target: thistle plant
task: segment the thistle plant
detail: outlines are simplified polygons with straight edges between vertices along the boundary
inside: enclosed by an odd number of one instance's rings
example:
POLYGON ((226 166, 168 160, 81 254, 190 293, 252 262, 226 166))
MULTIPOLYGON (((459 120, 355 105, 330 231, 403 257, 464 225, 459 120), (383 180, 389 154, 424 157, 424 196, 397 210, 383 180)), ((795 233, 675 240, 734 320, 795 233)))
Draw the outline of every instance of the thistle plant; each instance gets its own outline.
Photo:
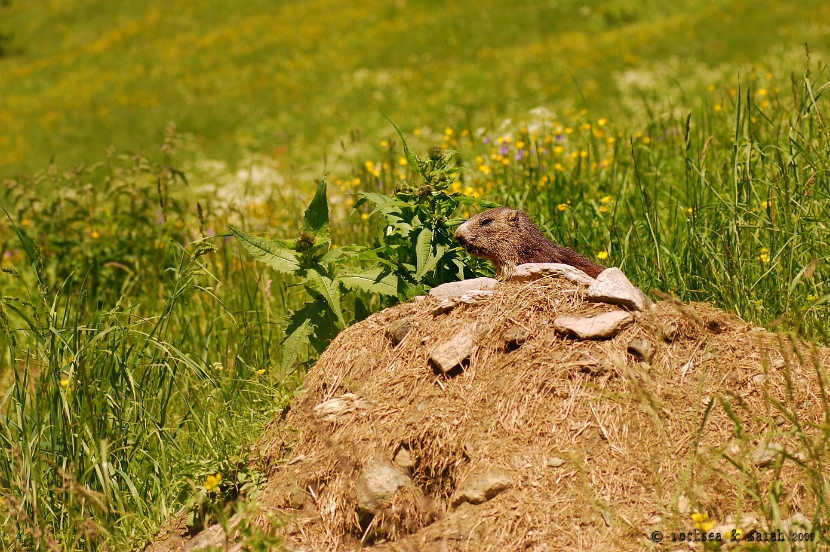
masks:
POLYGON ((392 123, 400 138, 407 162, 422 179, 421 183, 403 181, 399 182, 392 196, 375 193, 362 193, 355 209, 369 201, 385 221, 384 231, 373 252, 381 262, 392 268, 397 278, 397 297, 403 301, 441 283, 474 277, 480 272, 478 263, 465 254, 454 238, 454 229, 466 219, 454 218, 461 205, 498 206, 496 204, 450 191, 451 185, 465 168, 450 165, 458 152, 436 146, 430 149, 426 159, 422 159, 411 151, 398 127, 392 123))

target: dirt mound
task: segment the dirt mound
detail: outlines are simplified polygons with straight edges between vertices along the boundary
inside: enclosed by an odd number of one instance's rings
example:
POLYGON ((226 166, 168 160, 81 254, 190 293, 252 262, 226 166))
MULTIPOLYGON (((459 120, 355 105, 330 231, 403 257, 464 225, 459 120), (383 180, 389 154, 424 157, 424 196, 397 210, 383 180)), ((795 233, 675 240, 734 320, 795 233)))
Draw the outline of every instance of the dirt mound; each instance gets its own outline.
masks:
POLYGON ((353 550, 362 545, 371 550, 643 550, 662 537, 664 546, 696 529, 720 533, 728 548, 732 530, 768 531, 811 518, 817 509, 814 475, 821 461, 821 424, 826 411, 819 382, 828 353, 753 327, 704 304, 681 305, 663 301, 644 311, 609 340, 584 340, 563 334, 561 316, 580 318, 622 310, 614 305, 586 302, 586 286, 551 277, 529 282, 507 282, 464 303, 429 296, 388 309, 342 332, 307 376, 305 391, 292 404, 285 418, 274 422, 255 449, 270 471, 268 484, 259 497, 258 525, 272 527, 290 550, 353 550), (465 331, 470 337, 469 358, 445 372, 430 354, 465 331))

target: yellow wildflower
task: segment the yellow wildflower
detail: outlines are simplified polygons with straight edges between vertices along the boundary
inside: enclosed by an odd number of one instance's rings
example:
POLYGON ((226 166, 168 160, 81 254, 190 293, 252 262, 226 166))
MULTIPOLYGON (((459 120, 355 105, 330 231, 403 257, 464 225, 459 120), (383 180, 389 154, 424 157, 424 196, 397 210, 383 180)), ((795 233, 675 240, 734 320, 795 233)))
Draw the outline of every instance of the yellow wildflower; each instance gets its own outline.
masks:
POLYGON ((384 140, 380 141, 380 146, 385 148, 386 147, 388 146, 388 142, 387 140, 384 140))
POLYGON ((711 530, 716 524, 715 520, 710 520, 708 513, 692 513, 691 517, 695 524, 695 528, 703 532, 707 532, 711 530))
POLYGON ((692 214, 693 213, 693 209, 692 207, 688 207, 686 210, 688 214, 692 214))
POLYGON ((489 166, 481 164, 478 168, 478 170, 484 174, 489 174, 493 171, 492 170, 489 166))
POLYGON ((758 92, 759 96, 766 96, 768 93, 769 92, 765 89, 759 89, 758 92))
POLYGON ((559 204, 557 207, 559 211, 565 211, 568 207, 568 205, 563 203, 564 204, 559 204))
POLYGON ((573 132, 573 128, 568 127, 568 128, 565 129, 565 133, 568 134, 574 133, 573 132))
POLYGON ((565 171, 565 167, 559 163, 557 163, 554 165, 554 169, 560 172, 564 172, 565 171))
POLYGON ((265 369, 260 369, 256 371, 257 376, 258 375, 263 375, 265 373, 265 369))
POLYGON ((581 125, 581 127, 583 130, 587 130, 591 129, 591 124, 586 122, 581 125))
POLYGON ((420 135, 421 133, 420 129, 415 129, 414 132, 415 135, 420 135))
POLYGON ((374 163, 371 161, 367 160, 364 165, 367 171, 371 172, 374 171, 374 163))
POLYGON ((507 159, 506 157, 502 159, 502 163, 505 165, 509 165, 510 161, 508 157, 507 159))
POLYGON ((643 142, 646 144, 649 144, 651 142, 651 138, 647 136, 643 138, 643 142))
POLYGON ((204 487, 209 491, 211 491, 219 487, 222 479, 222 475, 218 472, 217 474, 208 476, 207 477, 204 483, 204 487))
POLYGON ((364 221, 369 219, 369 214, 367 213, 362 213, 361 215, 361 219, 364 220, 364 221))
POLYGON ((91 230, 90 232, 90 236, 94 239, 99 239, 100 237, 100 233, 96 230, 91 230))
POLYGON ((524 148, 525 144, 523 141, 520 141, 516 143, 516 148, 520 149, 524 148))
POLYGON ((608 252, 606 251, 601 251, 596 254, 597 259, 604 260, 608 258, 608 252))
POLYGON ((583 150, 579 152, 579 156, 582 158, 586 158, 588 156, 588 152, 585 150, 583 150))
POLYGON ((706 88, 710 91, 714 91, 715 90, 715 86, 713 83, 706 88))
POLYGON ((554 153, 561 153, 564 151, 564 147, 562 146, 555 146, 553 149, 554 153))
POLYGON ((769 253, 769 249, 767 248, 762 248, 761 251, 760 255, 758 256, 759 260, 763 263, 769 263, 771 259, 769 253))
POLYGON ((454 192, 458 192, 462 189, 461 188, 462 185, 460 181, 456 181, 451 184, 451 190, 454 192))
POLYGON ((766 201, 766 200, 761 202, 761 205, 763 209, 767 209, 773 203, 770 201, 766 201))
POLYGON ((608 211, 608 207, 604 205, 602 206, 601 206, 599 210, 604 213, 608 211))
POLYGON ((603 126, 607 123, 607 119, 603 118, 600 118, 597 122, 597 123, 599 126, 603 126))
POLYGON ((762 108, 766 108, 769 107, 770 103, 769 101, 765 100, 761 102, 761 106, 762 108))
POLYGON ((347 203, 348 206, 352 206, 356 203, 355 202, 354 198, 350 198, 352 197, 348 198, 346 203, 347 203))
POLYGON ((453 130, 452 128, 448 127, 444 131, 447 136, 448 136, 452 135, 454 131, 453 130))
POLYGON ((405 157, 401 157, 398 161, 399 165, 400 165, 404 166, 408 164, 408 162, 406 158, 405 157))
POLYGON ((361 183, 361 179, 359 178, 354 178, 352 182, 355 185, 359 185, 361 183))
POLYGON ((21 225, 24 226, 28 226, 32 224, 32 220, 28 219, 25 219, 21 221, 21 225))
POLYGON ((605 196, 601 198, 601 202, 603 203, 607 203, 611 202, 612 199, 611 196, 605 196))
POLYGON ((615 143, 616 139, 613 137, 609 137, 605 140, 608 145, 612 145, 615 143))
POLYGON ((60 386, 64 388, 67 388, 69 385, 69 379, 65 378, 62 378, 60 381, 60 386))
POLYGON ((717 112, 721 112, 723 109, 721 105, 722 104, 715 104, 714 107, 714 111, 717 112))
POLYGON ((465 136, 469 135, 469 130, 467 129, 465 129, 461 131, 461 136, 465 136))

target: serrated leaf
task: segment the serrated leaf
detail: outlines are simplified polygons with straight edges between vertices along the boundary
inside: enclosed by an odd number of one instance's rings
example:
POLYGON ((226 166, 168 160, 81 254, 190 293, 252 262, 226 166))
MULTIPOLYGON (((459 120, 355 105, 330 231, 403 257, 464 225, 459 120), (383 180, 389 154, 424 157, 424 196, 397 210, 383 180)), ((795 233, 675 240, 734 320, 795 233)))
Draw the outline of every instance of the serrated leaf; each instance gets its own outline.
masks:
POLYGON ((321 264, 332 262, 344 258, 352 258, 360 255, 365 250, 364 246, 351 245, 328 250, 317 262, 321 264))
POLYGON ((269 240, 243 232, 227 224, 228 229, 244 248, 247 251, 257 260, 279 272, 293 274, 297 272, 300 268, 300 263, 295 252, 288 248, 282 243, 276 240, 269 240))
POLYGON ((359 289, 363 291, 385 295, 393 296, 397 295, 397 276, 393 273, 386 273, 386 268, 378 266, 359 273, 344 274, 336 278, 349 290, 359 289))
POLYGON ((416 271, 415 278, 418 282, 423 277, 424 269, 432 254, 432 244, 433 232, 428 228, 423 228, 416 239, 416 271))
POLYGON ((383 115, 390 123, 396 131, 401 141, 405 156, 409 164, 422 178, 427 179, 421 167, 422 163, 419 157, 410 151, 400 129, 386 115, 382 113, 383 115))
POLYGON ((324 298, 330 309, 335 315, 338 321, 340 329, 346 326, 342 313, 340 302, 340 292, 338 283, 327 276, 323 273, 322 268, 319 271, 313 268, 308 268, 306 275, 306 281, 324 298))
POLYGON ((443 245, 437 245, 436 248, 435 253, 430 252, 430 256, 425 264, 420 271, 416 273, 416 280, 420 281, 421 279, 435 268, 440 260, 443 256, 446 250, 443 245))
POLYGON ((305 305, 302 309, 291 314, 289 326, 286 330, 286 337, 282 343, 283 347, 281 363, 281 368, 283 373, 287 373, 296 361, 300 353, 303 346, 310 344, 310 338, 315 328, 315 322, 318 322, 321 317, 324 305, 322 302, 313 302, 305 305))
POLYGON ((307 232, 312 234, 316 237, 324 238, 328 237, 329 229, 329 217, 328 206, 326 196, 326 183, 324 177, 320 181, 315 195, 304 214, 301 226, 301 232, 307 232))

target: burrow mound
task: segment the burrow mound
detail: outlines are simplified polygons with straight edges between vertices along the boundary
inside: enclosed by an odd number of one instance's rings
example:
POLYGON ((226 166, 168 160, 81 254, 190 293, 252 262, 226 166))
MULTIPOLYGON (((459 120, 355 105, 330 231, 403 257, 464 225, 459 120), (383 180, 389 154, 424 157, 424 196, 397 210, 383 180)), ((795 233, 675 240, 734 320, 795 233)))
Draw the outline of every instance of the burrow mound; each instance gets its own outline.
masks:
POLYGON ((621 310, 620 306, 586 301, 586 286, 549 277, 530 282, 500 282, 489 296, 465 303, 427 296, 380 312, 340 333, 307 377, 304 392, 294 400, 286 416, 271 425, 254 450, 268 468, 269 483, 258 498, 261 513, 255 522, 280 534, 287 550, 471 550, 642 550, 654 545, 650 535, 659 530, 670 543, 672 535, 701 528, 723 532, 723 540, 732 529, 765 531, 811 517, 816 508, 810 471, 821 459, 806 443, 819 433, 824 411, 816 368, 828 353, 751 326, 705 304, 682 305, 665 300, 644 310, 610 339, 581 339, 556 330, 563 316, 583 318, 621 310), (468 358, 446 372, 430 356, 465 331, 472 335, 468 358), (774 479, 780 481, 777 522, 752 493, 767 494, 774 479))

